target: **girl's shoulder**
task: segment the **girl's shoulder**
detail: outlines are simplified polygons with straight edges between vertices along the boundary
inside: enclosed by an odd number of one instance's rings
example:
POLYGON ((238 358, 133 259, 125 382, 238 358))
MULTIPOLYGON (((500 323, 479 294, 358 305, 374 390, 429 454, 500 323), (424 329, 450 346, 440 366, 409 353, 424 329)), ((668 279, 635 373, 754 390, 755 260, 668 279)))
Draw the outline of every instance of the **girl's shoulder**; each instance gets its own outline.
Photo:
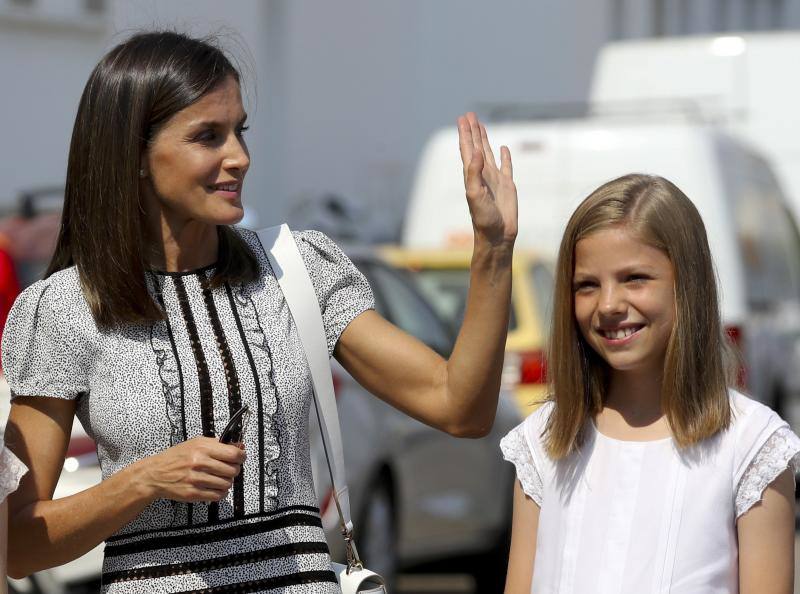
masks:
POLYGON ((774 411, 764 404, 732 388, 729 392, 732 416, 731 424, 723 438, 727 440, 733 451, 734 471, 734 479, 738 481, 768 441, 779 432, 789 440, 789 445, 800 444, 800 442, 787 423, 774 411))
POLYGON ((735 440, 739 440, 754 432, 778 428, 788 424, 773 410, 761 402, 735 389, 729 389, 729 399, 731 410, 731 423, 729 430, 735 440))

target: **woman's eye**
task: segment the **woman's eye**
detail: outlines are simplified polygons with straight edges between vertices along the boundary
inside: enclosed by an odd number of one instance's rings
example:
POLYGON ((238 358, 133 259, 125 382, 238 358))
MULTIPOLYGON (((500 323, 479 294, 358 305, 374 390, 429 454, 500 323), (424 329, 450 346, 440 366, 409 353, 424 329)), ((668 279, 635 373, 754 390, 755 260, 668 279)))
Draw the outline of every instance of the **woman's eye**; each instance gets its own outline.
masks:
POLYGON ((197 141, 206 143, 213 142, 216 138, 216 133, 210 129, 206 131, 202 132, 195 137, 197 141))
POLYGON ((588 281, 580 281, 573 284, 573 288, 575 292, 584 292, 592 289, 595 285, 595 283, 588 281))
POLYGON ((237 134, 238 136, 242 136, 245 132, 249 130, 250 127, 248 126, 242 126, 237 129, 237 134))

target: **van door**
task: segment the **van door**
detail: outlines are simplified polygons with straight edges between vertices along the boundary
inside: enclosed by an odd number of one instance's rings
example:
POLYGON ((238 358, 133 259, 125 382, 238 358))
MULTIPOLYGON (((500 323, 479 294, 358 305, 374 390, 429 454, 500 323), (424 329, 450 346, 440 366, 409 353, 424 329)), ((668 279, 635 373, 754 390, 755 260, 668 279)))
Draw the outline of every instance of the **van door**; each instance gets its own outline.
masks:
MULTIPOLYGON (((800 335, 800 236, 794 219, 771 170, 764 160, 748 152, 721 147, 725 186, 732 200, 734 220, 744 273, 749 315, 743 332, 745 358, 748 366, 748 386, 755 397, 776 408, 785 416, 791 416, 787 396, 793 364, 792 353, 800 335)), ((800 419, 793 419, 796 428, 800 419)))

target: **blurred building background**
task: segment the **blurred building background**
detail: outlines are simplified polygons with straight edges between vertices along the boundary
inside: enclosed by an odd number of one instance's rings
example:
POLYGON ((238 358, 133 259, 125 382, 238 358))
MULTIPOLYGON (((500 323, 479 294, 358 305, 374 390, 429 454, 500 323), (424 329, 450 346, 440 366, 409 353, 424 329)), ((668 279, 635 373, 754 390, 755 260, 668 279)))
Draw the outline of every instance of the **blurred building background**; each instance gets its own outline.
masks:
POLYGON ((337 195, 368 207, 374 235, 395 235, 408 194, 419 150, 433 129, 452 123, 458 114, 469 109, 487 110, 496 105, 578 103, 587 97, 593 60, 598 49, 607 40, 730 30, 767 30, 800 26, 800 0, 574 0, 558 2, 452 0, 387 2, 364 0, 236 0, 224 3, 206 0, 0 0, 0 79, 3 85, 0 131, 0 204, 10 203, 22 190, 63 184, 70 133, 80 93, 90 71, 103 52, 135 30, 154 27, 171 27, 197 34, 220 32, 227 47, 241 59, 248 83, 248 108, 252 114, 250 140, 253 162, 246 189, 253 225, 284 220, 290 207, 325 194, 337 195))

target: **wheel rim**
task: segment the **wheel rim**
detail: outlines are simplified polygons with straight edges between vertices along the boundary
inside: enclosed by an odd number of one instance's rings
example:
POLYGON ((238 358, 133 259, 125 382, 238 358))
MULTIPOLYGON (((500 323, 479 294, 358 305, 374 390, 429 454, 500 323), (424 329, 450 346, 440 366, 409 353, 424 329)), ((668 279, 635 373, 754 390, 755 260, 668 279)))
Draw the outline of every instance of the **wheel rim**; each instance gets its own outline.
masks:
POLYGON ((397 561, 394 519, 391 499, 385 488, 379 488, 372 493, 367 504, 364 516, 363 548, 360 548, 359 552, 369 569, 386 577, 391 576, 395 570, 397 561))

